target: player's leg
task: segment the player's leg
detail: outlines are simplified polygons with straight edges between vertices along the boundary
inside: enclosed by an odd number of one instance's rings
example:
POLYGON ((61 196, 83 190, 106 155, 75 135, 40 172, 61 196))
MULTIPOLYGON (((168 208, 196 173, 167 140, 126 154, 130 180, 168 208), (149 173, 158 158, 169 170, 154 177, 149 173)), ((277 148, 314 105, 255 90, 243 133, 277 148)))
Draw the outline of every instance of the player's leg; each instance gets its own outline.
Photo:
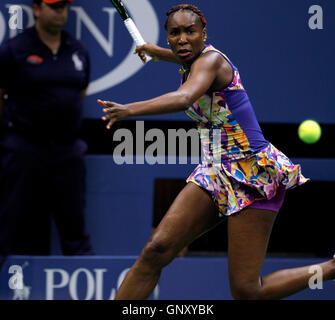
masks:
MULTIPOLYGON (((269 239, 274 221, 277 214, 273 211, 248 208, 243 210, 239 213, 228 218, 228 250, 229 276, 232 295, 235 299, 280 299, 286 297, 302 290, 308 287, 308 282, 311 275, 309 271, 310 266, 281 270, 270 274, 260 278, 260 272, 266 252, 269 239)), ((324 280, 335 279, 335 259, 323 263, 319 264, 323 271, 324 280)))
POLYGON ((62 251, 64 255, 90 255, 94 254, 91 244, 89 235, 86 231, 85 214, 86 169, 83 157, 72 157, 54 165, 51 168, 52 175, 50 178, 50 194, 53 198, 51 199, 53 216, 60 238, 62 251))
POLYGON ((190 243, 196 238, 222 221, 218 215, 218 210, 208 193, 193 183, 188 183, 176 198, 166 214, 142 251, 139 257, 128 273, 117 293, 116 299, 146 299, 154 289, 160 277, 162 268, 171 262, 184 247, 190 243))

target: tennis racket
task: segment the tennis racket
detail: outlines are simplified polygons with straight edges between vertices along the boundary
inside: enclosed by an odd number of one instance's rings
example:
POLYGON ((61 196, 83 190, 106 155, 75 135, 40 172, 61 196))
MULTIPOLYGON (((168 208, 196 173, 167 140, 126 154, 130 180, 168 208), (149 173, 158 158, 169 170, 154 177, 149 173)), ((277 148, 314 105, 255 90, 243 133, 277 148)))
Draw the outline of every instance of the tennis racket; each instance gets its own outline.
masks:
MULTIPOLYGON (((141 45, 145 44, 145 42, 143 38, 135 24, 131 17, 129 15, 125 7, 122 2, 123 1, 117 0, 110 0, 114 6, 117 10, 123 21, 127 29, 137 46, 141 46, 141 45)), ((152 59, 150 56, 146 55, 146 62, 150 61, 152 59)))

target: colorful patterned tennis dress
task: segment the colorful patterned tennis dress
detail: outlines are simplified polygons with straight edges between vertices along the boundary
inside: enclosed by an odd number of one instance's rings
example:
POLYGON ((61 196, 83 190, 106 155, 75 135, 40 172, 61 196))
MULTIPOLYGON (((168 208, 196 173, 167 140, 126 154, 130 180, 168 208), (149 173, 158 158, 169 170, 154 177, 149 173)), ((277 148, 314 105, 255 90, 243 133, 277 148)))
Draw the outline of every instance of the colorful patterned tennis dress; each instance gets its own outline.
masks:
MULTIPOLYGON (((201 54, 211 51, 219 53, 229 62, 234 72, 233 78, 229 86, 219 91, 208 91, 186 110, 186 114, 196 122, 200 137, 203 155, 202 161, 188 178, 186 182, 192 182, 208 191, 211 195, 213 200, 218 207, 220 216, 228 216, 239 211, 248 206, 253 207, 258 203, 271 202, 281 190, 288 190, 309 180, 302 175, 300 165, 295 165, 287 157, 264 138, 248 96, 242 84, 238 70, 223 53, 208 44, 201 54)), ((183 74, 182 82, 186 81, 183 74)))

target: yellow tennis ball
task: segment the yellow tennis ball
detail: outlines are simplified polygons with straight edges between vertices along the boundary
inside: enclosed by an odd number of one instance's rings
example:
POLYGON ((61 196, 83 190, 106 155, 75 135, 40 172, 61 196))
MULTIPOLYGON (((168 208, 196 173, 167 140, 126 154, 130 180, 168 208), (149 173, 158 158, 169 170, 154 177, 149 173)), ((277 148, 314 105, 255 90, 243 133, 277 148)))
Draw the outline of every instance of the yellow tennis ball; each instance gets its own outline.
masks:
POLYGON ((298 135, 300 139, 304 142, 308 144, 312 144, 316 142, 320 139, 321 135, 321 128, 319 124, 316 121, 312 120, 304 120, 299 126, 298 131, 298 135))

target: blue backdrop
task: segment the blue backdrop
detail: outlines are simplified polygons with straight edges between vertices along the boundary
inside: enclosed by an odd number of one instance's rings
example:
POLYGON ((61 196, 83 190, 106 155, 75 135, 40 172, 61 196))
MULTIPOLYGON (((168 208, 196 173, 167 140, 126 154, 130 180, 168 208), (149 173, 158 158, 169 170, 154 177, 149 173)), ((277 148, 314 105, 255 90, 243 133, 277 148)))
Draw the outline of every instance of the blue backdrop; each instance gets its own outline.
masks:
MULTIPOLYGON (((197 5, 204 13, 208 21, 208 41, 227 54, 240 70, 243 82, 253 103, 257 116, 261 122, 294 122, 298 123, 307 118, 312 118, 322 123, 335 123, 334 103, 332 98, 335 48, 335 2, 323 0, 292 1, 288 0, 276 1, 258 0, 254 1, 238 0, 232 1, 212 0, 208 1, 192 0, 191 3, 197 5), (309 22, 316 24, 315 11, 308 12, 312 5, 319 5, 322 10, 319 23, 323 29, 310 29, 309 22)), ((85 44, 90 53, 92 60, 92 75, 88 98, 85 102, 85 117, 98 118, 102 115, 96 102, 97 98, 113 100, 124 103, 153 97, 177 88, 179 81, 178 66, 163 62, 151 62, 143 66, 137 57, 131 55, 133 43, 120 18, 108 1, 75 0, 69 12, 68 30, 85 44)), ((146 40, 166 47, 166 35, 163 27, 165 20, 165 13, 171 6, 185 1, 124 0, 146 40)), ((24 27, 33 23, 29 8, 32 0, 7 0, 0 3, 0 43, 16 33, 8 27, 9 16, 8 9, 9 4, 23 4, 24 27)), ((186 119, 183 113, 155 117, 161 119, 186 119)))

